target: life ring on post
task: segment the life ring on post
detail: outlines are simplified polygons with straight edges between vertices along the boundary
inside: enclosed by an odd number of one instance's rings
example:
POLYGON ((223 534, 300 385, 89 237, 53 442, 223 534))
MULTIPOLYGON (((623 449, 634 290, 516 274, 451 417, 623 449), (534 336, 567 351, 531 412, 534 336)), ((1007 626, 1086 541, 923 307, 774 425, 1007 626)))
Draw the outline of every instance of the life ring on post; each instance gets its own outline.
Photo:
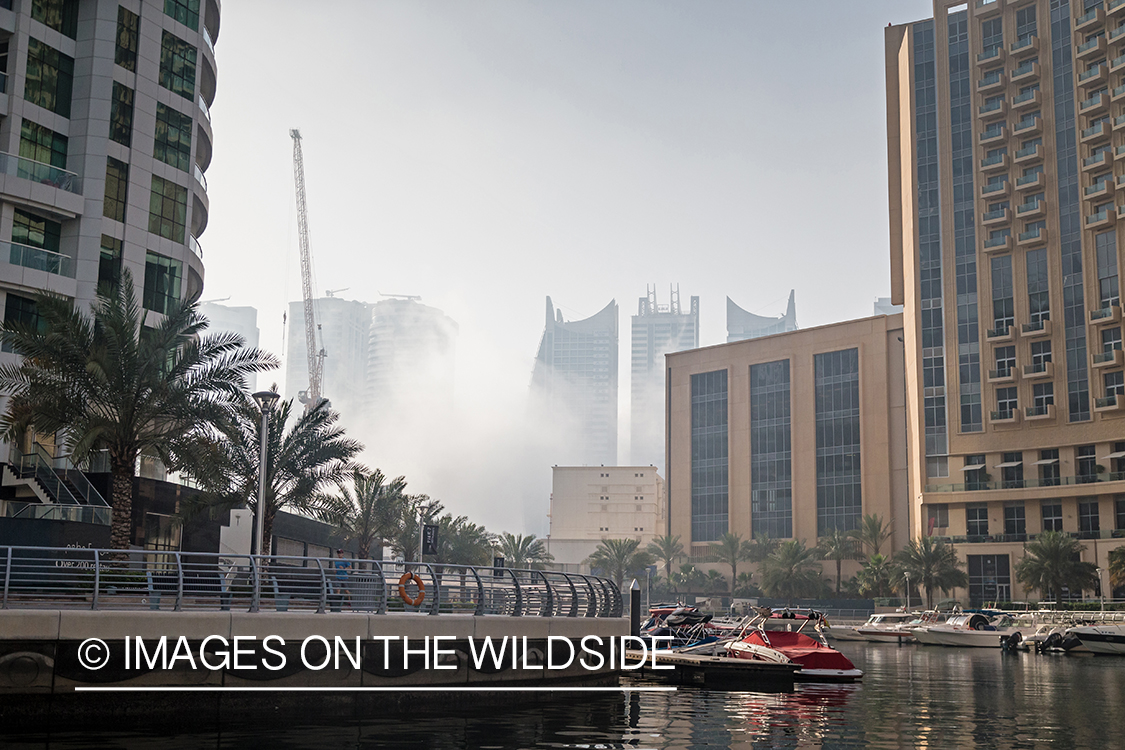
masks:
POLYGON ((404 602, 413 606, 418 606, 422 604, 425 598, 425 585, 421 578, 414 572, 406 572, 400 577, 398 585, 398 592, 400 597, 404 602), (418 589, 418 593, 416 597, 412 598, 407 594, 406 586, 412 579, 418 589))

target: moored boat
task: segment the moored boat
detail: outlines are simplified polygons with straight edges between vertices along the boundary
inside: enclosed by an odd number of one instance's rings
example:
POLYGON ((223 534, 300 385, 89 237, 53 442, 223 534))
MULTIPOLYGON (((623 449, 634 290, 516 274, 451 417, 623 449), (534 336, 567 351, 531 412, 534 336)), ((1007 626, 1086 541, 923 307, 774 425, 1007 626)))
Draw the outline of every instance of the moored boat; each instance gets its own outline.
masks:
POLYGON ((873 614, 865 624, 855 627, 855 632, 859 639, 872 642, 909 642, 914 640, 914 629, 907 627, 917 619, 915 614, 903 612, 873 614))
POLYGON ((862 677, 863 673, 845 656, 827 644, 820 629, 825 619, 814 612, 808 615, 795 630, 768 629, 764 626, 771 621, 776 624, 777 620, 767 615, 758 618, 754 623, 756 627, 744 637, 726 644, 727 654, 735 658, 777 662, 790 661, 802 665, 795 678, 805 681, 853 681, 862 677), (811 622, 813 634, 803 632, 811 622))
POLYGON ((1001 638, 1019 632, 1020 628, 1009 615, 1003 613, 990 617, 982 613, 968 613, 950 617, 945 623, 916 629, 914 632, 915 638, 919 643, 932 645, 997 648, 1001 646, 1001 638))
POLYGON ((1093 653, 1125 655, 1125 624, 1118 624, 1114 625, 1104 625, 1082 626, 1070 628, 1066 634, 1077 638, 1084 647, 1093 653))

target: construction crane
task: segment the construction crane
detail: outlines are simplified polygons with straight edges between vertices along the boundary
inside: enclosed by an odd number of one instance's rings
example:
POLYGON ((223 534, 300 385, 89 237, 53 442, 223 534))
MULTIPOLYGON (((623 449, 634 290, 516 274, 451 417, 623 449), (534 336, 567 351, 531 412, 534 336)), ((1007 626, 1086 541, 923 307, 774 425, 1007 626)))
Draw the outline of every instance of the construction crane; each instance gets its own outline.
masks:
POLYGON ((313 276, 311 259, 301 137, 298 129, 290 129, 290 135, 293 140, 294 178, 295 184, 302 276, 302 285, 309 381, 307 390, 299 392, 298 397, 308 410, 318 404, 322 398, 321 389, 324 359, 327 355, 323 347, 317 344, 320 327, 316 320, 314 308, 313 276))
POLYGON ((349 290, 351 288, 339 288, 341 289, 326 290, 325 295, 327 297, 333 297, 337 294, 341 292, 349 290))

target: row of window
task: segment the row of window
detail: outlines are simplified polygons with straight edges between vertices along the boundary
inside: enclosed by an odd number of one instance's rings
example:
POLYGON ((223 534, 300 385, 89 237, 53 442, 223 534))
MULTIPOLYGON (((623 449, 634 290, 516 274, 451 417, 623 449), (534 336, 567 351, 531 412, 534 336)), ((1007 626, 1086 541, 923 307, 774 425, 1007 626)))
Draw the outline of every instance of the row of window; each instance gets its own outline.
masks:
MULTIPOLYGON (((988 537, 992 532, 989 525, 989 509, 987 504, 969 504, 964 507, 966 537, 988 537)), ((1097 534, 1101 532, 1100 504, 1096 498, 1086 498, 1078 500, 1078 533, 1083 534, 1097 534)), ((1003 510, 1003 535, 1019 537, 1027 535, 1026 514, 1026 502, 1005 503, 1003 510)), ((1051 499, 1040 502, 1041 525, 1042 531, 1064 531, 1062 501, 1051 499)), ((927 504, 927 534, 943 536, 950 525, 949 504, 927 504)), ((1125 530, 1125 495, 1115 499, 1115 530, 1125 530)))
MULTIPOLYGON (((1058 486, 1064 483, 1059 468, 1059 449, 1043 449, 1031 454, 1038 459, 1030 462, 1034 476, 1025 471, 1024 453, 1019 451, 1002 453, 1000 462, 990 468, 1000 470, 999 485, 990 472, 984 454, 964 456, 962 468, 966 490, 993 489, 1011 489, 1040 486, 1058 486)), ((1102 479, 1118 480, 1125 479, 1125 440, 1112 444, 1112 452, 1099 458, 1094 445, 1077 446, 1074 450, 1075 476, 1065 483, 1083 484, 1096 482, 1102 479)))

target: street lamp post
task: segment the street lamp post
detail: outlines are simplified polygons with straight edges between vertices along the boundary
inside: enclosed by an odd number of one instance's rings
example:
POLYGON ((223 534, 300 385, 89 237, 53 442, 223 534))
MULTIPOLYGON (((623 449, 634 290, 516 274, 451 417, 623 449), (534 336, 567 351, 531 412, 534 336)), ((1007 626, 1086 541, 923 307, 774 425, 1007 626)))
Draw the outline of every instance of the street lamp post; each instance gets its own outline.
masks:
POLYGON ((267 444, 269 424, 269 414, 280 397, 277 393, 268 390, 254 393, 253 397, 261 412, 259 483, 255 522, 255 544, 254 551, 259 557, 259 569, 254 581, 253 604, 253 610, 258 611, 260 606, 261 586, 261 559, 263 555, 267 459, 267 444))
POLYGON ((1100 603, 1100 608, 1103 613, 1105 610, 1105 598, 1101 575, 1103 570, 1099 567, 1096 570, 1098 585, 1098 591, 1100 603))
POLYGON ((904 576, 906 584, 906 608, 905 606, 906 611, 909 611, 910 607, 911 592, 910 585, 910 578, 908 573, 904 573, 904 576))

